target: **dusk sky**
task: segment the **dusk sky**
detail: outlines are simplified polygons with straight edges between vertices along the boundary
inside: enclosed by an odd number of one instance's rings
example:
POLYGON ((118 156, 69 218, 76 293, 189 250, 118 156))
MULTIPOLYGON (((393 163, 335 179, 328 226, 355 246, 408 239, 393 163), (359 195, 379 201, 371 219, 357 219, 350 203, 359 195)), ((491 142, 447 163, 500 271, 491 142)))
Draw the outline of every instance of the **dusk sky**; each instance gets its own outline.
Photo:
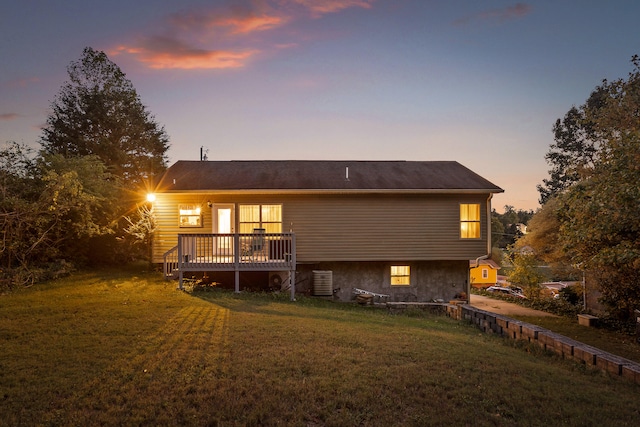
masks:
POLYGON ((549 0, 524 2, 465 0, 274 0, 232 1, 152 0, 93 2, 82 0, 0 0, 0 146, 12 140, 36 147, 52 103, 66 79, 68 63, 79 59, 85 46, 104 51, 127 74, 145 105, 170 136, 169 162, 200 159, 200 146, 208 150, 209 160, 456 160, 506 190, 493 198, 493 207, 501 213, 506 203, 520 209, 538 208, 537 184, 549 176, 544 156, 553 142, 552 124, 573 106, 582 104, 602 79, 626 78, 632 67, 629 59, 640 52, 640 3, 636 0, 549 0))

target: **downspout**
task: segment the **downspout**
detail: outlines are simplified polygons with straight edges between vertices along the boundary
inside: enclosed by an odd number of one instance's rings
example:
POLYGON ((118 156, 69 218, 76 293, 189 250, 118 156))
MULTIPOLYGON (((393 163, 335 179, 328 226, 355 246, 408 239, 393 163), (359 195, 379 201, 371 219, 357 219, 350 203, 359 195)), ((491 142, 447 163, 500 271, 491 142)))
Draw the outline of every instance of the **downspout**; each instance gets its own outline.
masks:
MULTIPOLYGON (((481 260, 489 259, 492 253, 491 228, 491 200, 493 195, 494 194, 490 193, 487 199, 486 206, 486 216, 487 224, 486 228, 487 232, 487 254, 481 256, 475 259, 474 264, 471 268, 475 268, 479 266, 480 259, 481 260)), ((467 282, 467 288, 468 304, 470 301, 470 292, 471 288, 470 277, 470 270, 469 275, 467 282)))

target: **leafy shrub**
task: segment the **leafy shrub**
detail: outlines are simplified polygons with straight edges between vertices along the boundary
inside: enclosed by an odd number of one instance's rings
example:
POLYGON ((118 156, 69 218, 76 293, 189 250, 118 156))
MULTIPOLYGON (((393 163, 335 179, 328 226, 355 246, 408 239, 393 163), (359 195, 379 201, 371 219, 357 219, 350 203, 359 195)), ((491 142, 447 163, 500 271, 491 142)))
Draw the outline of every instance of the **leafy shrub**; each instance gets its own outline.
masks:
POLYGON ((4 292, 23 287, 29 287, 36 283, 67 276, 75 270, 74 266, 64 260, 59 260, 51 262, 32 268, 20 267, 2 270, 0 270, 0 292, 4 292))
POLYGON ((563 288, 559 291, 560 298, 566 301, 571 304, 576 305, 580 304, 582 296, 582 290, 578 291, 575 286, 568 286, 563 288))
POLYGON ((618 331, 631 336, 636 335, 637 331, 637 327, 635 319, 631 320, 621 320, 618 318, 610 315, 600 316, 596 325, 601 328, 613 331, 618 331))
POLYGON ((577 314, 583 311, 581 306, 572 303, 562 298, 538 298, 540 299, 529 300, 524 302, 523 305, 527 306, 534 309, 543 311, 562 316, 575 318, 577 314))

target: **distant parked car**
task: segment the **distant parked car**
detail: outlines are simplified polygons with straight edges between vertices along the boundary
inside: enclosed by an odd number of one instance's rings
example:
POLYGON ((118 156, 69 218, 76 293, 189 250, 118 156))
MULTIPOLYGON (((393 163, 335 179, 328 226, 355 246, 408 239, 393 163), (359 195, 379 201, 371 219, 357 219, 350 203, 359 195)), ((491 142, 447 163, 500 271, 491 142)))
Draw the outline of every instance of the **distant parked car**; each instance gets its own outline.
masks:
POLYGON ((514 288, 498 286, 491 286, 486 289, 489 292, 493 292, 502 294, 518 298, 525 299, 526 299, 526 297, 522 292, 521 288, 514 288))

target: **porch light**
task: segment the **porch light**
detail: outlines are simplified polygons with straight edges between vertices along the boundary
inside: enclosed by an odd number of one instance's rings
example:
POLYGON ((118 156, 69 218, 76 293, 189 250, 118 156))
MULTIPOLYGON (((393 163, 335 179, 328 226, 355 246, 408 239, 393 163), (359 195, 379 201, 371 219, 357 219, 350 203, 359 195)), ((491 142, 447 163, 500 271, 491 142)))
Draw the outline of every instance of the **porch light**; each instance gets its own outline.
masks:
POLYGON ((156 195, 153 193, 148 193, 146 197, 146 200, 151 203, 153 203, 156 199, 156 195))

